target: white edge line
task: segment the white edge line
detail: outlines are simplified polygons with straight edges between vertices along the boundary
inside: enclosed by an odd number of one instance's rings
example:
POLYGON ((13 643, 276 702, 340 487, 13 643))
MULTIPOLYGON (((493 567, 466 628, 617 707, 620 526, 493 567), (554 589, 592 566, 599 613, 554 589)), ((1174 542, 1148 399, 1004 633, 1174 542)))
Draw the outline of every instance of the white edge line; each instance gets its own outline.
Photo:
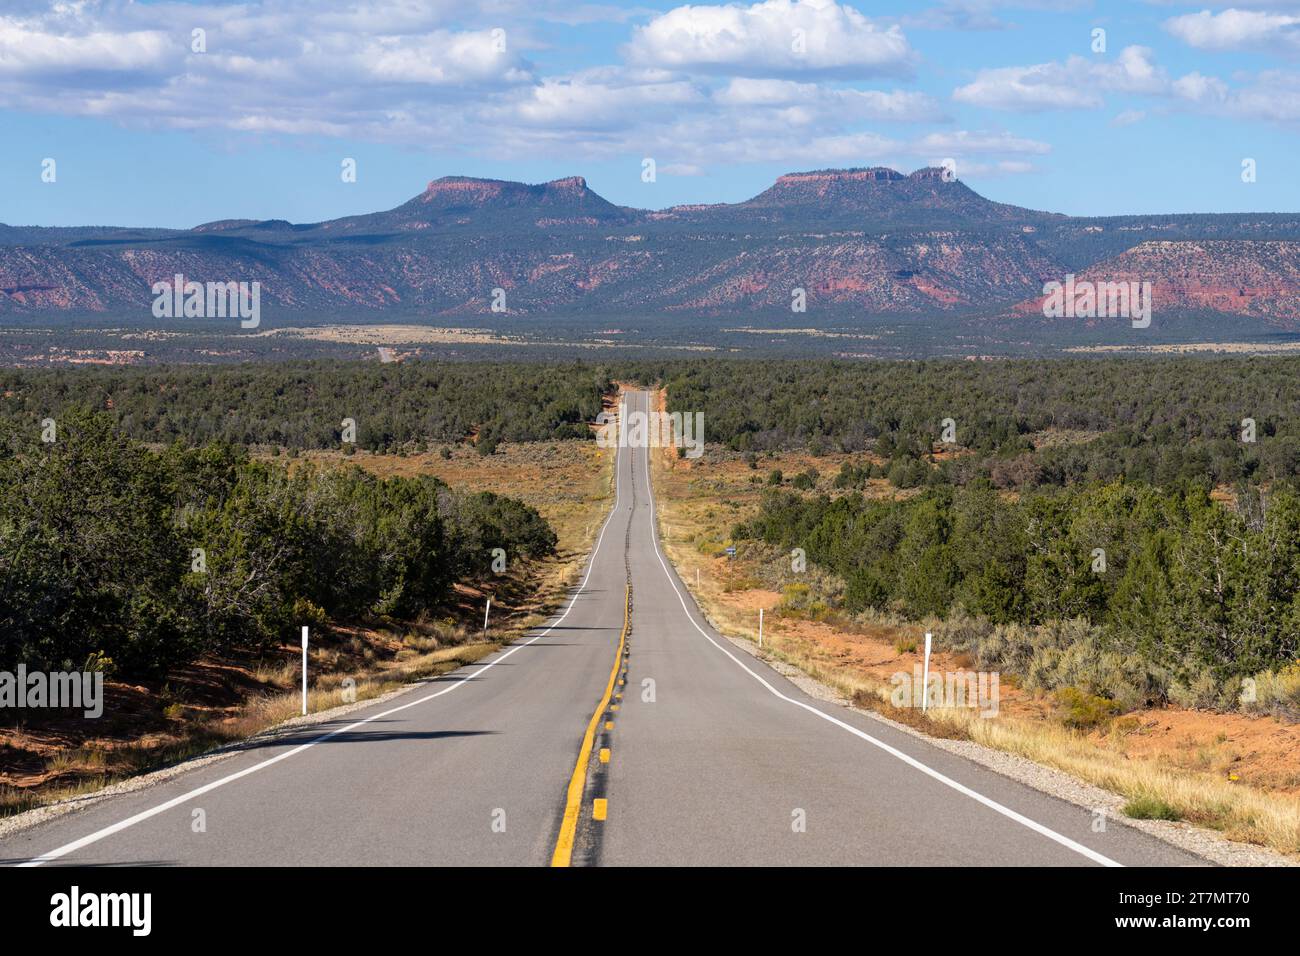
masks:
POLYGON ((517 651, 539 640, 564 621, 585 589, 593 569, 606 531, 621 502, 621 455, 616 449, 615 466, 615 502, 601 529, 582 581, 562 615, 531 639, 513 646, 503 654, 473 673, 436 692, 365 718, 319 736, 290 750, 197 788, 58 848, 20 863, 16 867, 35 867, 60 858, 222 786, 235 781, 309 749, 319 743, 367 724, 442 696, 477 678, 517 651))
POLYGON ((799 707, 853 734, 945 785, 1014 821, 1104 866, 1119 867, 1123 865, 1047 827, 950 778, 909 755, 857 728, 806 703, 783 694, 760 675, 752 670, 716 641, 697 623, 660 551, 655 516, 656 512, 647 453, 645 470, 650 504, 651 536, 658 559, 688 618, 697 631, 738 666, 779 699, 799 707))

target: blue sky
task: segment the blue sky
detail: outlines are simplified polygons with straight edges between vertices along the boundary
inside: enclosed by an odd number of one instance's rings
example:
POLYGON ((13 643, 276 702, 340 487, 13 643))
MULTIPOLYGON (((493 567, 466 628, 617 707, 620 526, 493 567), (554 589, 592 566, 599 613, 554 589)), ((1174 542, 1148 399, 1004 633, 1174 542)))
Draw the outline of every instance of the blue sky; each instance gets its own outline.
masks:
POLYGON ((912 3, 837 3, 832 0, 776 0, 732 4, 616 3, 544 0, 245 0, 241 3, 98 0, 2 0, 0 9, 0 221, 12 224, 190 226, 215 218, 280 218, 306 222, 392 207, 416 194, 434 177, 458 174, 536 182, 577 174, 612 202, 650 208, 747 199, 785 171, 884 164, 906 171, 952 158, 963 182, 996 200, 1081 215, 1163 212, 1300 211, 1300 179, 1294 172, 1300 116, 1300 0, 1223 3, 956 0, 912 3), (355 183, 339 176, 344 158, 357 160, 355 183), (1242 160, 1255 159, 1256 182, 1242 182, 1242 160), (42 182, 42 161, 55 159, 55 182, 42 182), (655 161, 655 181, 642 181, 644 159, 655 161), (1094 29, 1105 30, 1104 51, 1095 50, 1094 29))

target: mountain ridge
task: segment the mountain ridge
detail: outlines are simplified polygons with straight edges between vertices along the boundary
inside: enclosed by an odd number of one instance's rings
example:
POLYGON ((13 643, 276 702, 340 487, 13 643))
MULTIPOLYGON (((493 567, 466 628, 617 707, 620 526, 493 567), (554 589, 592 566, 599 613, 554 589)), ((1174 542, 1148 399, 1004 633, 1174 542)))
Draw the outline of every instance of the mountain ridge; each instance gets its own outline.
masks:
POLYGON ((1132 274, 1137 262, 1157 285, 1179 289, 1181 263, 1195 262, 1199 285, 1163 299, 1234 314, 1253 314, 1281 328, 1300 327, 1300 296, 1289 291, 1300 271, 1300 214, 1226 214, 1087 218, 1033 210, 988 199, 934 166, 905 173, 880 165, 787 172, 758 194, 736 203, 681 205, 653 210, 614 205, 577 174, 535 184, 465 176, 441 176, 392 209, 311 223, 220 218, 185 230, 84 227, 61 228, 0 226, 0 314, 139 312, 148 308, 152 283, 181 274, 200 281, 260 281, 263 304, 286 315, 359 309, 439 316, 490 315, 494 289, 503 289, 510 314, 539 317, 587 313, 697 314, 703 319, 790 310, 794 289, 805 289, 809 312, 830 318, 954 314, 1035 320, 1030 308, 1045 282, 1088 270, 1132 274), (1175 244, 1172 249, 1119 258, 1153 239, 1175 244), (1227 294, 1247 276, 1268 294, 1227 294), (1214 243, 1210 255, 1176 244, 1214 243))
MULTIPOLYGON (((943 170, 938 167, 922 167, 907 175, 889 167, 841 167, 785 173, 777 177, 771 186, 750 198, 731 203, 684 203, 657 209, 616 205, 592 190, 585 177, 577 174, 533 184, 518 181, 460 175, 448 175, 429 181, 424 190, 391 209, 307 223, 293 223, 279 218, 265 219, 242 218, 213 220, 187 228, 154 230, 172 233, 250 228, 267 223, 285 224, 301 228, 394 213, 405 208, 431 207, 470 208, 491 203, 515 207, 528 205, 521 200, 535 199, 538 206, 553 205, 564 201, 593 202, 632 214, 657 215, 679 209, 741 208, 773 204, 764 197, 788 196, 790 202, 806 202, 807 198, 789 187, 814 180, 828 184, 852 182, 865 183, 902 183, 943 182, 943 170)), ((51 227, 30 225, 16 226, 0 222, 0 244, 7 244, 3 232, 7 230, 86 231, 141 230, 137 227, 91 226, 51 227)), ((986 200, 955 179, 946 186, 957 186, 982 202, 1011 209, 1024 208, 986 200)), ((1060 216, 1053 213, 1038 213, 1047 216, 1060 216)))

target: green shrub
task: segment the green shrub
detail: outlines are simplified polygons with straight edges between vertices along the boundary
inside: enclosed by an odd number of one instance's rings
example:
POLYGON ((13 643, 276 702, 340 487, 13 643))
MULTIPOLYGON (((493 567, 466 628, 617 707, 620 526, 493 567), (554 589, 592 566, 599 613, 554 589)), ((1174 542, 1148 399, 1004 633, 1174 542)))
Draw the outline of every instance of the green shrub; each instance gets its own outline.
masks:
POLYGON ((811 589, 808 584, 801 582, 795 582, 785 585, 782 589, 782 596, 780 607, 786 610, 800 610, 806 608, 811 600, 811 589))
POLYGON ((1300 720, 1300 662, 1293 662, 1276 670, 1259 673, 1252 678, 1253 685, 1247 684, 1253 690, 1253 694, 1239 694, 1240 708, 1249 713, 1265 713, 1293 720, 1300 720))
POLYGON ((1073 687, 1065 687, 1056 691, 1054 696, 1059 718, 1064 725, 1073 729, 1084 731, 1090 730, 1106 725, 1121 712, 1116 702, 1110 699, 1085 693, 1073 687))
POLYGON ((60 422, 60 441, 46 446, 31 435, 0 443, 0 663, 5 670, 21 661, 34 668, 62 667, 66 661, 97 660, 127 678, 156 676, 201 654, 233 646, 269 645, 296 637, 296 626, 370 615, 413 616, 446 600, 456 580, 485 575, 489 549, 501 546, 512 556, 535 557, 554 551, 556 534, 535 510, 518 501, 490 494, 457 494, 432 476, 382 479, 358 468, 287 467, 272 461, 256 461, 227 444, 153 450, 117 435, 108 416, 70 411, 60 422))
POLYGON ((1169 687, 1168 695, 1171 702, 1178 706, 1190 709, 1213 709, 1219 704, 1221 696, 1221 686, 1209 669, 1201 671, 1188 682, 1175 680, 1169 687))
POLYGON ((1173 807, 1159 798, 1148 796, 1142 796, 1131 799, 1123 808, 1125 815, 1133 819, 1176 821, 1181 820, 1181 814, 1173 807))
POLYGON ((792 482, 793 487, 800 490, 812 490, 816 488, 820 476, 817 470, 810 468, 796 475, 792 482))

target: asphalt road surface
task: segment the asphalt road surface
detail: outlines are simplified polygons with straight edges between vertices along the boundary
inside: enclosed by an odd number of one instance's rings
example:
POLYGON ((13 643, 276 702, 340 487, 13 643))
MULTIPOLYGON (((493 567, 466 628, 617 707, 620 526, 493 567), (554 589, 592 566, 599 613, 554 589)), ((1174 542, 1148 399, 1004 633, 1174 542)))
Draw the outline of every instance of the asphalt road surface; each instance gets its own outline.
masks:
MULTIPOLYGON (((658 547, 645 449, 619 449, 616 499, 581 582, 560 615, 521 643, 385 701, 185 772, 161 784, 103 800, 0 840, 0 862, 33 865, 547 865, 552 860, 585 730, 596 718, 602 730, 592 750, 608 749, 607 763, 592 756, 578 816, 575 865, 1200 865, 1202 860, 1114 821, 1094 833, 1094 813, 1048 796, 846 708, 815 700, 710 629, 658 547), (629 577, 634 593, 627 671, 617 710, 596 714, 614 668, 629 577), (604 800, 605 820, 594 819, 595 798, 604 800)), ((646 411, 648 394, 629 395, 629 410, 646 411)))

